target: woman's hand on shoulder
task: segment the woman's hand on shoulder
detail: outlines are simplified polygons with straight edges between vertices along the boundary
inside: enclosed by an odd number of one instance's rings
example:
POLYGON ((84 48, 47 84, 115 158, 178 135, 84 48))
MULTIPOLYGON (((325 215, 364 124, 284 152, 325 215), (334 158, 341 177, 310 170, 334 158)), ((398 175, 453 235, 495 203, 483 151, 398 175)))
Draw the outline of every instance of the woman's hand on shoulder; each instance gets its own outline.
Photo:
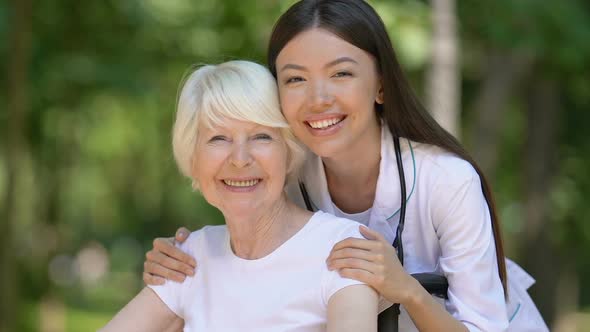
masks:
POLYGON ((196 262, 194 258, 185 253, 174 245, 176 243, 184 243, 191 233, 188 229, 182 227, 178 229, 174 238, 156 238, 153 242, 153 248, 146 253, 146 260, 144 264, 143 281, 149 285, 160 285, 164 283, 166 279, 181 282, 188 276, 194 275, 196 266, 196 262))
POLYGON ((411 290, 415 285, 415 281, 404 269, 398 260, 395 248, 385 240, 381 234, 364 226, 360 226, 360 232, 367 239, 348 238, 337 243, 333 248, 327 260, 329 270, 337 270, 341 276, 363 282, 374 288, 379 294, 392 303, 405 303, 411 295, 411 290))

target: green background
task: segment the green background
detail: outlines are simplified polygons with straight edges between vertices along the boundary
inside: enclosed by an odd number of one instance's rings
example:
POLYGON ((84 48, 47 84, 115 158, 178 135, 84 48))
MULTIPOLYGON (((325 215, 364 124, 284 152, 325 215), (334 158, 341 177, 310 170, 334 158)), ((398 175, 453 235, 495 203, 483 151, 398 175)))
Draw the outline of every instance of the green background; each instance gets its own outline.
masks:
MULTIPOLYGON (((3 66, 0 84, 0 246, 0 331, 93 331, 105 323, 142 288, 142 263, 154 237, 171 236, 181 224, 194 230, 206 224, 222 223, 221 215, 192 190, 188 181, 180 176, 172 158, 170 134, 179 82, 192 64, 241 59, 265 62, 265 47, 274 21, 293 1, 197 0, 162 0, 46 1, 14 0, 0 3, 0 62, 3 66)), ((460 1, 457 8, 460 47, 462 141, 481 163, 492 184, 500 211, 507 255, 523 265, 538 280, 531 292, 554 331, 590 331, 590 316, 590 210, 590 135, 587 127, 590 119, 590 3, 583 0, 547 1, 542 0, 460 1)), ((429 63, 432 7, 425 1, 376 1, 371 1, 385 21, 401 61, 418 95, 425 96, 424 79, 429 63)))

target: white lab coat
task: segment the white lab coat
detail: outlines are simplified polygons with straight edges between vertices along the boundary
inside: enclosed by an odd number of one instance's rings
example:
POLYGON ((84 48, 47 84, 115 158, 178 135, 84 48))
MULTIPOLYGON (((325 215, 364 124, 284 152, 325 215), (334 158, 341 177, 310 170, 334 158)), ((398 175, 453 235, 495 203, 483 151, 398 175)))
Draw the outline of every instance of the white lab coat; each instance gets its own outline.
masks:
MULTIPOLYGON (((435 146, 400 139, 407 192, 406 220, 403 234, 404 256, 404 267, 409 273, 432 272, 446 276, 449 283, 448 300, 443 302, 447 311, 467 326, 470 331, 507 331, 509 319, 513 322, 530 321, 529 310, 532 316, 536 313, 541 322, 535 325, 535 331, 543 331, 547 329, 526 291, 535 281, 512 261, 507 260, 510 297, 510 303, 506 304, 498 272, 489 210, 481 189, 480 177, 469 163, 435 146)), ((364 224, 384 235, 389 242, 393 242, 398 223, 400 202, 400 184, 391 131, 383 129, 382 133, 380 170, 374 202, 369 220, 364 224)), ((314 209, 336 214, 328 190, 323 164, 320 158, 310 153, 300 173, 300 179, 305 185, 314 209)), ((287 185, 288 196, 299 205, 305 207, 301 192, 297 183, 287 185)), ((416 331, 415 327, 403 306, 400 318, 400 331, 416 331)), ((527 331, 523 325, 519 326, 511 324, 509 331, 527 331)))

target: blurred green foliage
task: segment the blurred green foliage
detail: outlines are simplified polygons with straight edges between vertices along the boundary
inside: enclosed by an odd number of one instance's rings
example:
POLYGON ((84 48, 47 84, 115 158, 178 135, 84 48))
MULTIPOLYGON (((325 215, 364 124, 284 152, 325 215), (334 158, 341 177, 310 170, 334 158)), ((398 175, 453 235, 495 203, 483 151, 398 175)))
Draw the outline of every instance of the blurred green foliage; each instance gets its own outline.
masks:
MULTIPOLYGON (((192 65, 243 58, 265 63, 265 46, 275 19, 294 1, 198 0, 60 1, 36 1, 31 10, 32 34, 25 91, 26 101, 23 135, 25 141, 19 166, 12 234, 3 235, 12 238, 18 284, 18 331, 39 331, 52 324, 67 331, 92 331, 103 324, 141 289, 142 258, 155 237, 171 236, 181 224, 195 230, 206 224, 222 223, 221 215, 190 188, 190 182, 179 175, 172 156, 170 135, 179 83, 192 65)), ((590 196, 590 138, 586 126, 590 121, 590 4, 583 0, 559 1, 501 0, 482 2, 459 2, 458 13, 461 42, 463 127, 474 127, 474 105, 485 78, 490 53, 523 55, 533 65, 508 100, 499 133, 499 150, 493 185, 500 208, 510 256, 526 257, 517 243, 527 232, 523 215, 527 192, 522 182, 525 144, 530 129, 526 111, 528 87, 540 77, 557 83, 559 110, 555 141, 555 166, 551 175, 551 190, 545 193, 549 207, 544 227, 550 229, 552 249, 570 261, 580 288, 577 306, 590 307, 590 223, 584 222, 590 210, 585 198, 590 196)), ((371 2, 383 17, 405 69, 420 94, 430 52, 431 9, 427 2, 415 0, 392 1, 376 0, 371 2)), ((0 2, 0 39, 10 41, 15 30, 13 8, 9 2, 0 2)), ((0 144, 0 197, 6 196, 9 144, 0 144)), ((8 69, 12 54, 11 43, 0 43, 0 62, 8 69)), ((7 106, 0 107, 0 130, 5 134, 12 125, 7 106)), ((9 80, 1 80, 0 105, 8 105, 9 80)), ((474 140, 472 136, 463 138, 469 145, 474 140)))

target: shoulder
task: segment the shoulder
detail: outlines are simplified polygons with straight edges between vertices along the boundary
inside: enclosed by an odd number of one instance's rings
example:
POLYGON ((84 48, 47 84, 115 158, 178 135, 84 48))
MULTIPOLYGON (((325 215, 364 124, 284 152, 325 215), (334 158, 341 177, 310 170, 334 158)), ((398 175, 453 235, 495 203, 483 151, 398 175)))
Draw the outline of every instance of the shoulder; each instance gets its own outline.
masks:
POLYGON ((198 230, 191 233, 185 242, 181 244, 177 244, 178 247, 185 252, 194 255, 203 252, 200 248, 208 243, 222 243, 227 233, 227 227, 224 225, 218 225, 216 226, 205 226, 198 230))
POLYGON ((443 225, 452 224, 454 228, 461 232, 466 231, 471 227, 487 227, 491 225, 489 207, 483 191, 481 178, 471 163, 454 154, 436 146, 416 143, 417 190, 421 208, 426 206, 435 229, 440 230, 449 230, 450 227, 439 228, 443 225))
POLYGON ((314 214, 315 221, 313 233, 321 234, 332 242, 335 243, 346 238, 353 237, 362 238, 359 229, 360 223, 352 220, 337 217, 331 214, 319 211, 314 214))
POLYGON ((447 185, 460 185, 468 182, 479 181, 479 176, 473 165, 464 159, 452 153, 434 145, 410 141, 413 155, 415 159, 418 176, 424 180, 428 180, 434 182, 447 185))

